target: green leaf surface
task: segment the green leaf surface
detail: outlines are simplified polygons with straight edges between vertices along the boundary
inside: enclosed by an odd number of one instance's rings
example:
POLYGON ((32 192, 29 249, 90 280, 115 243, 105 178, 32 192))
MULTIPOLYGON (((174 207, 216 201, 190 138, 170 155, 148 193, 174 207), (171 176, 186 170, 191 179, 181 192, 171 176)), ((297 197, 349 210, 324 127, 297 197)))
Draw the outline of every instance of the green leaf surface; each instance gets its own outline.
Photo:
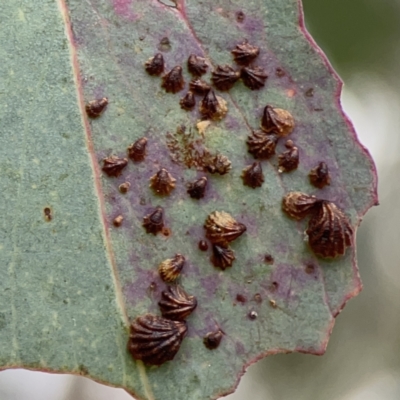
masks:
MULTIPOLYGON (((289 191, 303 191, 334 201, 349 217, 355 229, 369 207, 376 203, 376 177, 373 162, 357 140, 339 105, 341 84, 320 51, 305 34, 298 0, 183 0, 176 3, 151 0, 19 0, 3 3, 0 12, 0 77, 1 165, 0 186, 2 191, 0 233, 1 288, 0 305, 0 367, 16 367, 82 374, 107 384, 122 387, 139 398, 173 400, 216 398, 233 390, 247 365, 268 354, 296 351, 323 354, 336 317, 347 301, 361 290, 354 248, 348 249, 344 256, 329 262, 315 257, 304 241, 305 222, 292 222, 281 210, 281 198, 289 191), (270 73, 265 89, 250 92, 241 82, 222 96, 228 103, 228 116, 220 122, 212 122, 206 131, 204 141, 208 148, 220 151, 232 161, 232 172, 223 176, 209 175, 209 189, 204 199, 194 201, 186 194, 186 184, 202 174, 172 162, 167 145, 167 133, 174 134, 179 125, 196 134, 195 126, 200 117, 197 111, 185 112, 178 105, 183 93, 169 94, 160 87, 160 78, 147 75, 142 65, 161 48, 168 70, 177 64, 183 66, 186 83, 191 79, 186 69, 186 59, 192 53, 205 56, 212 65, 233 63, 230 50, 246 39, 261 49, 257 63, 270 73), (175 359, 158 367, 147 367, 131 358, 126 349, 130 320, 148 312, 159 313, 157 304, 164 286, 157 274, 157 264, 179 252, 188 258, 180 284, 198 299, 198 308, 188 320, 189 331, 175 359), (245 144, 250 131, 258 128, 262 110, 267 103, 291 111, 297 126, 290 137, 300 149, 300 166, 295 172, 278 174, 277 157, 262 163, 265 177, 263 187, 252 190, 241 182, 242 169, 254 161, 245 144), (216 210, 225 211, 247 226, 247 232, 231 245, 237 256, 233 267, 221 272, 210 264, 210 254, 199 251, 197 244, 204 236, 203 224, 208 214, 216 210), (126 156, 126 147, 141 136, 149 138, 147 159, 141 163, 130 163, 118 179, 101 174, 101 160, 110 155, 126 156), (176 189, 167 197, 156 196, 149 187, 149 179, 160 167, 167 168, 177 180, 176 189), (170 235, 148 235, 142 225, 143 217, 157 205, 163 206, 170 235), (330 166, 332 183, 321 191, 309 185, 308 172, 322 160, 330 166), (84 109, 85 102, 106 96, 110 106, 100 118, 89 121, 84 109), (211 352, 203 344, 204 334, 219 328, 225 333, 219 348, 211 352), (127 194, 121 194, 117 186, 126 181, 132 184, 127 194), (112 220, 120 214, 125 218, 120 228, 113 227, 112 220), (264 263, 265 253, 273 254, 274 264, 264 263), (246 14, 243 23, 236 20, 238 10, 246 14), (44 208, 51 208, 51 221, 45 219, 44 208), (253 310, 259 316, 253 321, 247 315, 253 310), (286 73, 283 77, 275 73, 278 67, 286 73), (262 303, 254 300, 255 293, 261 295, 262 303), (170 46, 159 44, 167 36, 170 46), (247 301, 236 301, 238 293, 247 301)), ((285 150, 282 142, 277 152, 285 150)))

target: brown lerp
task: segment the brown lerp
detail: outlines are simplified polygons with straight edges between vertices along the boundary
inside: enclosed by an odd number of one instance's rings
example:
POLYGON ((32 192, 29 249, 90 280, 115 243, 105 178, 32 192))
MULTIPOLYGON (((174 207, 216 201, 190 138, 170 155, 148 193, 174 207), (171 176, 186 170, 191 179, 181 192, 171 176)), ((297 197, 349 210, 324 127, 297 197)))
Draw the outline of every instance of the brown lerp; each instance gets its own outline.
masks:
POLYGON ((145 65, 145 69, 149 75, 160 75, 164 70, 164 59, 162 54, 161 53, 157 53, 154 57, 152 57, 146 61, 145 65))
POLYGON ((230 52, 233 54, 234 60, 237 64, 242 65, 247 65, 251 63, 259 54, 260 50, 259 47, 248 44, 250 43, 245 42, 237 45, 235 49, 230 52))
POLYGON ((148 140, 146 137, 143 137, 138 139, 127 148, 128 153, 128 157, 133 161, 135 162, 139 162, 144 160, 146 155, 146 151, 148 140))
POLYGON ((314 196, 310 195, 300 192, 290 192, 282 198, 282 207, 283 211, 293 219, 300 220, 311 214, 315 211, 317 205, 320 201, 314 196))
POLYGON ((106 158, 103 160, 103 164, 102 171, 106 173, 108 176, 113 177, 117 177, 121 174, 123 169, 127 166, 128 160, 125 158, 119 158, 115 156, 111 156, 111 157, 106 158))
POLYGON ((256 66, 257 67, 244 67, 241 71, 241 78, 243 82, 249 89, 254 90, 258 90, 262 88, 265 84, 265 82, 268 76, 264 69, 260 67, 256 66))
POLYGON ((248 186, 254 189, 254 188, 261 187, 264 181, 264 173, 263 175, 262 167, 260 162, 254 162, 253 164, 248 166, 243 170, 242 177, 244 185, 248 186))
POLYGON ((105 97, 101 98, 90 101, 85 105, 85 109, 87 114, 89 117, 94 119, 99 117, 105 110, 108 104, 108 99, 105 97))
POLYGON ((146 215, 143 219, 143 225, 147 232, 147 233, 151 233, 155 235, 163 230, 164 226, 165 228, 164 221, 164 212, 162 208, 163 207, 156 207, 150 214, 146 215))
POLYGON ((231 89, 234 85, 240 78, 240 72, 235 71, 233 68, 227 65, 218 65, 212 73, 212 77, 211 79, 213 83, 216 88, 222 91, 226 91, 231 89))
POLYGON ((292 116, 289 111, 279 108, 275 108, 269 105, 264 108, 261 124, 261 129, 268 133, 272 132, 276 134, 280 137, 284 137, 288 135, 293 131, 294 127, 294 120, 292 116))
POLYGON ((324 200, 319 202, 315 211, 309 221, 308 227, 306 232, 308 236, 310 247, 317 256, 334 258, 344 254, 347 247, 351 246, 352 244, 353 231, 350 222, 343 212, 332 202, 324 200))
POLYGON ((232 266, 235 259, 235 255, 234 251, 229 248, 228 246, 224 245, 222 246, 214 244, 212 249, 213 251, 211 258, 211 261, 214 266, 220 268, 224 270, 227 268, 232 266))
POLYGON ((190 295, 179 285, 169 286, 167 290, 161 293, 162 298, 158 303, 163 317, 169 319, 178 321, 182 321, 186 319, 194 310, 197 306, 197 301, 195 297, 190 295))
POLYGON ((154 175, 150 179, 150 186, 156 194, 161 195, 169 195, 171 191, 175 188, 176 184, 176 179, 172 177, 172 176, 166 169, 162 168, 154 175))
POLYGON ((179 277, 182 270, 184 266, 186 261, 184 256, 180 254, 176 254, 173 258, 164 260, 158 267, 159 274, 161 278, 164 282, 173 282, 179 277))
POLYGON ((173 68, 165 75, 163 77, 162 87, 166 90, 166 92, 172 93, 176 93, 182 90, 184 87, 185 82, 182 73, 182 67, 178 66, 176 66, 173 68))
POLYGON ((249 151, 255 158, 260 159, 267 159, 271 157, 275 154, 276 147, 278 140, 278 136, 274 133, 266 133, 260 130, 256 130, 258 131, 253 131, 251 135, 249 135, 247 142, 248 147, 249 151))
POLYGON ((204 227, 206 231, 206 236, 212 243, 224 246, 233 241, 240 236, 246 231, 246 226, 243 224, 236 221, 230 214, 223 211, 215 211, 206 218, 204 227))
POLYGON ((140 360, 149 365, 160 365, 173 359, 177 353, 187 332, 187 326, 185 322, 172 320, 150 314, 137 317, 131 324, 130 329, 130 334, 127 347, 133 358, 140 360))

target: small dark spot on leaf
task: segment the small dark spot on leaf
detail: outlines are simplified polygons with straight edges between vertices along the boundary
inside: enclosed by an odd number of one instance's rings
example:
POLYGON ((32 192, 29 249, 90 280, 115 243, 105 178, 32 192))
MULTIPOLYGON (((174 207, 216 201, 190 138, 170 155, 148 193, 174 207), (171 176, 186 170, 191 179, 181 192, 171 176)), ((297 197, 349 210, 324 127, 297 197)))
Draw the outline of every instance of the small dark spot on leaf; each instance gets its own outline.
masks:
POLYGON ((255 311, 253 310, 251 311, 250 311, 248 315, 249 319, 253 320, 257 319, 258 315, 259 314, 255 311))
POLYGON ((236 301, 237 301, 243 304, 247 302, 247 301, 246 297, 241 294, 237 294, 236 297, 236 301))
POLYGON ((157 285, 156 282, 152 281, 154 282, 151 282, 148 289, 149 289, 149 291, 153 292, 157 289, 157 285))
POLYGON ((305 96, 309 97, 313 97, 314 95, 314 90, 313 88, 309 88, 309 89, 305 91, 305 96))
POLYGON ((201 240, 200 242, 199 240, 198 246, 201 251, 207 251, 208 249, 208 244, 205 240, 201 240))
POLYGON ((120 215, 116 217, 115 217, 113 221, 113 225, 116 227, 120 227, 123 221, 123 217, 124 216, 120 215))
POLYGON ((171 230, 169 228, 165 227, 163 228, 161 233, 166 237, 169 237, 171 234, 171 230))
POLYGON ((268 264, 272 264, 274 263, 274 259, 272 255, 268 253, 266 254, 265 254, 264 258, 264 262, 268 264))
POLYGON ((279 287, 279 283, 275 281, 274 280, 271 284, 270 289, 271 292, 275 292, 279 287))
POLYGON ((208 349, 213 350, 219 347, 221 341, 223 336, 223 334, 221 330, 217 330, 219 331, 211 332, 207 333, 204 338, 203 341, 204 344, 208 349))
POLYGON ((171 49, 171 43, 168 37, 163 37, 160 41, 158 47, 157 47, 159 51, 165 52, 169 52, 171 49))
POLYGON ((305 272, 308 274, 313 274, 315 271, 315 266, 313 264, 309 263, 305 266, 305 272))
POLYGON ((285 76, 285 72, 280 68, 278 67, 275 72, 276 74, 276 76, 281 77, 285 76))
POLYGON ((51 221, 53 217, 52 215, 52 211, 50 207, 45 207, 43 211, 44 213, 44 217, 47 222, 50 222, 51 221))
POLYGON ((120 185, 119 186, 119 191, 124 194, 127 193, 130 187, 130 183, 129 182, 125 182, 120 185))
POLYGON ((236 18, 237 22, 242 23, 245 19, 245 15, 243 11, 237 11, 236 14, 236 18))
POLYGON ((106 284, 105 286, 105 290, 109 290, 110 289, 110 285, 106 284))
POLYGON ((254 300, 255 302, 260 304, 262 302, 262 298, 260 294, 258 293, 254 295, 254 300))

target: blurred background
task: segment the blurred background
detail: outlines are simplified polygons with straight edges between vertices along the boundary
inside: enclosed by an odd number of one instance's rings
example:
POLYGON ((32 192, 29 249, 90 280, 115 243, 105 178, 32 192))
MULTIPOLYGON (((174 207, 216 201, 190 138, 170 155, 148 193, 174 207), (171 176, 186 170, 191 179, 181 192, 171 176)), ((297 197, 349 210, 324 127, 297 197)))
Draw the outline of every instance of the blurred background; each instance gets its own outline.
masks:
MULTIPOLYGON (((399 138, 400 116, 400 82, 399 78, 400 44, 400 0, 303 0, 308 29, 325 52, 346 84, 342 99, 344 108, 353 121, 362 143, 370 150, 377 164, 379 179, 380 207, 369 211, 358 232, 358 260, 364 288, 358 297, 349 302, 337 320, 326 354, 322 357, 294 354, 269 357, 249 368, 235 393, 223 399, 232 400, 400 400, 400 201, 400 153, 399 138)), ((80 377, 60 376, 21 370, 0 372, 0 400, 133 400, 130 396, 120 389, 112 389, 80 377)))

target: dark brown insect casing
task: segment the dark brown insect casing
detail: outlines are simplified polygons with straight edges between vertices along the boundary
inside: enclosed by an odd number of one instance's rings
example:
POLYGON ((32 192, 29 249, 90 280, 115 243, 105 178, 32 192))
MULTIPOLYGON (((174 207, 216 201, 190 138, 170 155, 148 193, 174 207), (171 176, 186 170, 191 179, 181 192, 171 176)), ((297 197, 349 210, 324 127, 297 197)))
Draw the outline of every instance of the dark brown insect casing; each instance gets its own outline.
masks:
POLYGON ((196 76, 200 76, 206 73, 208 67, 206 61, 206 59, 193 54, 191 54, 188 59, 188 64, 187 62, 189 72, 193 75, 196 76))
POLYGON ((262 131, 258 130, 259 131, 253 131, 251 135, 249 135, 247 142, 248 147, 249 151, 255 158, 260 159, 267 159, 271 157, 275 154, 276 147, 278 140, 278 136, 273 133, 268 134, 262 131))
POLYGON ((131 324, 130 329, 130 334, 128 342, 128 350, 134 359, 140 360, 149 365, 160 365, 173 359, 177 353, 187 332, 187 324, 183 321, 176 321, 149 314, 137 317, 131 324))
POLYGON ((294 127, 294 119, 290 112, 286 110, 278 108, 275 108, 269 105, 264 108, 261 124, 261 129, 268 133, 272 132, 276 134, 280 137, 284 137, 288 135, 293 131, 294 127))
POLYGON ((280 172, 290 172, 298 168, 299 162, 299 151, 297 147, 293 145, 292 141, 287 141, 286 147, 288 147, 288 150, 279 155, 278 159, 279 171, 280 172))
POLYGON ((196 103, 195 97, 193 92, 189 91, 188 91, 186 95, 182 98, 181 97, 180 104, 181 108, 188 111, 192 110, 195 107, 196 103))
POLYGON ((146 151, 148 140, 146 137, 142 137, 137 140, 129 146, 127 150, 128 152, 128 156, 131 160, 135 162, 139 162, 144 160, 146 156, 146 151))
POLYGON ((213 350, 219 347, 220 344, 223 336, 223 334, 220 329, 216 331, 212 332, 208 332, 205 336, 203 340, 204 345, 208 348, 208 349, 213 350))
POLYGON ((330 185, 330 176, 328 167, 326 163, 324 162, 320 162, 317 167, 316 167, 310 171, 309 175, 310 183, 314 186, 320 189, 321 189, 327 185, 330 185))
POLYGON ((200 199, 204 197, 208 181, 206 177, 202 177, 194 182, 189 184, 187 191, 191 198, 198 199, 200 199))
POLYGON ((146 61, 145 65, 145 69, 149 75, 160 75, 164 70, 164 59, 162 54, 158 52, 155 56, 146 61))
POLYGON ((163 78, 163 80, 162 87, 167 91, 165 92, 176 93, 180 91, 184 88, 184 86, 185 82, 182 73, 182 67, 178 66, 176 66, 170 70, 163 78))
POLYGON ((333 258, 344 254, 347 247, 352 245, 353 230, 348 219, 340 209, 333 203, 329 201, 321 201, 318 206, 316 211, 312 216, 309 222, 308 227, 306 232, 309 239, 309 245, 315 254, 322 257, 333 258))
POLYGON ((120 158, 113 156, 106 158, 103 160, 103 164, 102 171, 106 173, 108 176, 113 177, 117 177, 121 174, 123 169, 127 166, 128 160, 124 158, 120 158))
POLYGON ((232 67, 226 65, 220 66, 219 64, 212 73, 212 77, 211 79, 213 83, 216 88, 222 91, 227 91, 231 89, 234 85, 240 78, 240 72, 235 71, 232 67))
POLYGON ((108 104, 108 100, 105 96, 103 98, 90 101, 85 105, 85 109, 87 114, 90 118, 98 118, 105 110, 108 104))
POLYGON ((162 208, 160 207, 156 207, 154 211, 147 215, 143 218, 143 225, 147 232, 147 233, 151 233, 155 235, 163 230, 164 226, 164 212, 162 208))
POLYGON ((162 168, 154 175, 150 179, 150 186, 156 194, 161 195, 169 195, 171 191, 175 188, 176 184, 176 179, 172 177, 172 176, 166 169, 162 168))
POLYGON ((233 250, 232 250, 227 246, 222 246, 214 244, 213 247, 213 253, 211 257, 211 261, 214 266, 220 268, 224 270, 227 268, 232 266, 235 259, 235 254, 233 250))
POLYGON ((196 94, 200 95, 204 95, 207 94, 211 87, 208 83, 200 79, 193 79, 189 84, 190 90, 196 94))
POLYGON ((225 117, 228 110, 225 100, 215 95, 215 93, 211 88, 201 101, 200 104, 199 111, 203 116, 212 120, 219 120, 225 117))
POLYGON ((261 164, 260 162, 254 162, 253 164, 246 167, 243 171, 242 177, 244 185, 248 186, 254 189, 254 188, 261 187, 263 182, 264 182, 264 177, 261 164))
POLYGON ((214 244, 225 246, 230 242, 236 239, 243 234, 246 230, 246 226, 242 223, 238 223, 231 215, 223 211, 215 211, 208 216, 205 222, 204 228, 206 229, 206 237, 214 244))
POLYGON ((176 254, 173 258, 165 260, 160 264, 158 269, 161 279, 165 282, 172 282, 176 280, 179 276, 185 264, 186 260, 184 256, 180 254, 176 254))
POLYGON ((231 51, 234 57, 235 62, 239 64, 240 65, 247 65, 251 63, 259 54, 260 50, 259 47, 250 45, 250 44, 246 42, 241 44, 237 45, 235 49, 231 51))
POLYGON ((263 68, 257 66, 252 68, 250 67, 244 67, 241 72, 241 77, 243 82, 249 89, 254 90, 258 90, 265 86, 265 82, 268 77, 268 75, 263 68))
POLYGON ((188 295, 186 291, 179 285, 169 286, 167 290, 162 292, 162 298, 158 303, 163 317, 169 319, 178 321, 182 321, 186 319, 194 310, 197 306, 197 301, 195 297, 188 295))
POLYGON ((282 198, 282 207, 283 211, 293 219, 300 220, 311 214, 315 211, 317 206, 321 201, 314 196, 310 195, 300 192, 290 192, 282 198))

